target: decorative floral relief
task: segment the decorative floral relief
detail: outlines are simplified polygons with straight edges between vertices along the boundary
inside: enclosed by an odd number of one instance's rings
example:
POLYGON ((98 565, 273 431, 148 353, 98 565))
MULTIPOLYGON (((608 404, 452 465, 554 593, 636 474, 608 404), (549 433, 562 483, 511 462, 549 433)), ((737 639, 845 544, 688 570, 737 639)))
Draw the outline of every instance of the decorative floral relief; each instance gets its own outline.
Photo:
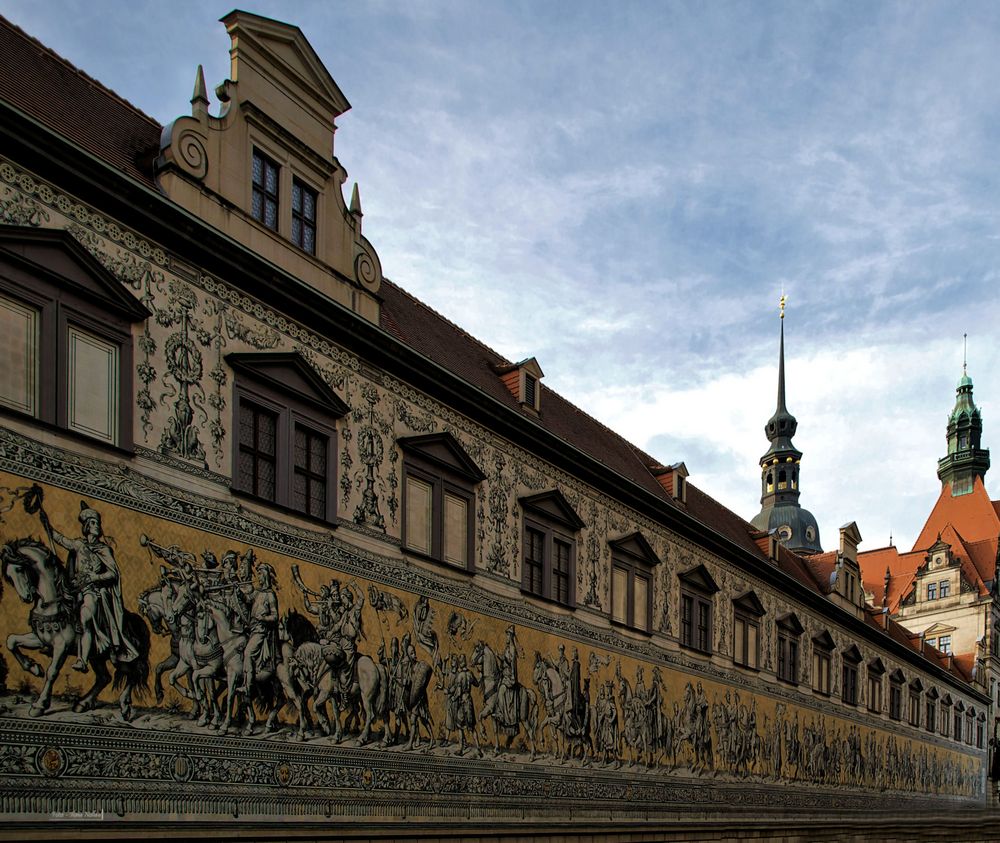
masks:
POLYGON ((385 490, 387 483, 380 471, 386 452, 384 437, 392 437, 392 427, 389 421, 379 410, 380 395, 373 385, 365 384, 361 386, 361 396, 366 406, 355 407, 352 411, 352 419, 357 427, 357 452, 361 467, 353 476, 355 488, 361 490, 361 498, 354 512, 354 523, 371 526, 381 530, 385 530, 385 523, 379 507, 379 493, 385 490))
POLYGON ((4 195, 13 197, 8 199, 0 199, 0 222, 11 225, 39 227, 41 223, 50 221, 50 216, 37 201, 21 193, 12 191, 7 187, 4 195))

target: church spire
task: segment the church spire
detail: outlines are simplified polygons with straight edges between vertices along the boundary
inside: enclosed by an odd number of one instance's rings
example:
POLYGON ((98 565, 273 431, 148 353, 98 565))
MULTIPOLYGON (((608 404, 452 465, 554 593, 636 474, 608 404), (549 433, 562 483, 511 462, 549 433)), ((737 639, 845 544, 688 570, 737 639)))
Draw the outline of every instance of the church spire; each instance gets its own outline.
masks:
POLYGON ((938 461, 938 476, 942 483, 950 486, 952 496, 967 494, 973 490, 976 477, 983 478, 990 465, 989 450, 981 448, 981 439, 983 426, 981 412, 974 402, 972 380, 967 373, 967 335, 965 336, 966 351, 963 355, 963 372, 956 389, 956 402, 948 420, 946 435, 948 452, 946 456, 938 461))
POLYGON ((775 531, 779 540, 794 551, 806 553, 821 552, 818 527, 815 517, 799 505, 799 470, 802 454, 791 441, 797 429, 797 419, 787 410, 784 349, 784 323, 786 296, 782 295, 780 301, 779 351, 777 404, 775 412, 765 426, 765 434, 771 445, 760 460, 762 489, 761 510, 750 523, 759 530, 775 531))

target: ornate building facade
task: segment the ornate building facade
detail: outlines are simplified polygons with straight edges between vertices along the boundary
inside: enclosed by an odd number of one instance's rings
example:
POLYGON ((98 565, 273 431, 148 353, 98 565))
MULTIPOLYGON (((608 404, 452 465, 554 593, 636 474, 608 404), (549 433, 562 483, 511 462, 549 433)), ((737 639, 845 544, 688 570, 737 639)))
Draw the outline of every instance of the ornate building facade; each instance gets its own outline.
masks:
MULTIPOLYGON (((220 84, 215 115, 199 69, 189 114, 163 127, 9 23, 0 23, 0 551, 4 643, 0 807, 13 834, 96 812, 124 829, 159 823, 296 821, 389 835, 399 829, 610 828, 781 813, 802 823, 844 812, 912 814, 974 806, 984 800, 986 748, 973 727, 957 736, 933 728, 938 711, 980 724, 990 701, 959 666, 916 648, 892 621, 828 577, 689 483, 683 462, 665 466, 583 414, 546 386, 537 360, 507 361, 391 283, 364 234, 358 189, 345 201, 346 172, 332 152, 335 121, 350 105, 298 27, 235 11, 222 20, 232 38, 232 79, 220 84)), ((841 562, 857 566, 857 529, 841 530, 841 562)), ((793 454, 790 431, 774 454, 793 454)))

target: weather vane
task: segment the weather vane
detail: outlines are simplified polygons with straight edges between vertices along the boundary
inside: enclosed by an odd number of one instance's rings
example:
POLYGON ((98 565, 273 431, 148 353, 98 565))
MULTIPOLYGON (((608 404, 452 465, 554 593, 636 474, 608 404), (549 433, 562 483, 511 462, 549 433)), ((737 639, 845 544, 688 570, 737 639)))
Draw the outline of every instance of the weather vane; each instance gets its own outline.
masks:
POLYGON ((964 333, 963 336, 963 375, 967 375, 967 333, 964 333))

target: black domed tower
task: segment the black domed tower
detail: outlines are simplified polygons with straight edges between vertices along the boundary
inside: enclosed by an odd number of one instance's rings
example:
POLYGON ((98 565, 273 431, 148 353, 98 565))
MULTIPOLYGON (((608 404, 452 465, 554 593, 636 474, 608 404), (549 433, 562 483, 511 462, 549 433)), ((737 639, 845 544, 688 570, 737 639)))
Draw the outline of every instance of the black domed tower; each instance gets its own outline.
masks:
POLYGON ((785 400, 784 347, 784 312, 785 296, 781 297, 777 409, 765 426, 765 433, 771 444, 768 450, 760 459, 762 489, 761 510, 750 523, 760 531, 774 532, 779 541, 794 552, 808 554, 821 552, 818 524, 813 515, 799 505, 799 473, 802 454, 791 442, 797 428, 797 420, 787 409, 785 400))

